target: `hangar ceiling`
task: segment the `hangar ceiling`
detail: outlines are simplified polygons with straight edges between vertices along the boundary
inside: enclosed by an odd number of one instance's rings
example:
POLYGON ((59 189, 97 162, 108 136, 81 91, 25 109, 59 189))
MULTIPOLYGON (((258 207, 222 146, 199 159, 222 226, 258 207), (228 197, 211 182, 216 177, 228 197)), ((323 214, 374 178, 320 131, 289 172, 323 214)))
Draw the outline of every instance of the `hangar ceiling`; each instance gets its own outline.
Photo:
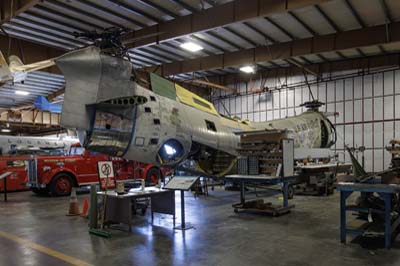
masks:
MULTIPOLYGON (((123 27, 132 31, 125 36, 125 44, 129 47, 136 68, 142 68, 179 79, 192 79, 194 73, 200 76, 211 76, 237 73, 240 66, 247 64, 253 64, 264 70, 293 66, 307 66, 328 62, 395 53, 400 50, 400 0, 369 0, 367 5, 365 0, 194 0, 23 0, 18 1, 1 1, 1 33, 5 36, 36 43, 44 46, 66 51, 85 46, 89 42, 75 38, 74 33, 89 31, 100 31, 110 27, 123 27), (204 49, 196 53, 191 53, 180 48, 181 44, 188 41, 201 45, 204 49)), ((30 76, 26 84, 13 84, 4 86, 1 93, 5 98, 10 97, 7 93, 15 86, 24 86, 39 95, 57 91, 57 86, 63 86, 62 75, 36 73, 30 76), (39 82, 38 77, 44 77, 39 82)), ((13 103, 0 103, 4 107, 22 104, 32 101, 32 97, 23 102, 16 98, 13 103)))

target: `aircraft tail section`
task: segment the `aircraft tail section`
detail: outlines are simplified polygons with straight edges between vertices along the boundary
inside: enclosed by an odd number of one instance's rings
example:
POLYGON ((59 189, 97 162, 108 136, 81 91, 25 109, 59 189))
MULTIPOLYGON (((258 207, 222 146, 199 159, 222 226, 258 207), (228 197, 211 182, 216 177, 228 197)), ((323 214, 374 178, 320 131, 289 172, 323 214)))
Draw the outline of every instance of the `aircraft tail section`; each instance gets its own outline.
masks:
POLYGON ((0 50, 0 83, 3 83, 12 80, 12 75, 8 64, 2 52, 0 50))
POLYGON ((360 180, 361 179, 368 176, 368 174, 360 164, 354 156, 349 147, 347 146, 346 145, 346 150, 347 150, 350 156, 352 163, 353 169, 353 173, 356 179, 360 180))
POLYGON ((22 61, 19 57, 15 55, 11 55, 9 58, 9 63, 10 69, 17 69, 25 65, 23 63, 22 61))
POLYGON ((66 88, 64 97, 63 110, 61 117, 61 125, 67 128, 74 128, 82 130, 90 130, 93 119, 93 109, 104 104, 117 105, 120 109, 137 104, 139 100, 134 98, 136 83, 131 81, 132 69, 132 65, 127 61, 120 58, 102 54, 99 48, 91 46, 86 48, 68 53, 56 59, 56 63, 64 75, 66 82, 66 88))

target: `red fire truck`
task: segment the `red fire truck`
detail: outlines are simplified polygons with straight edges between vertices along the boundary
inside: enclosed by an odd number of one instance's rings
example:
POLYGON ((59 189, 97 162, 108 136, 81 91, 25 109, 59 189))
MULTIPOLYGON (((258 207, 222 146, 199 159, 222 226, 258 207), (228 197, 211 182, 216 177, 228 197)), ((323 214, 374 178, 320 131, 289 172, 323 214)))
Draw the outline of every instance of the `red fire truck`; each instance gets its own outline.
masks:
MULTIPOLYGON (((91 184, 98 183, 98 176, 97 163, 100 161, 112 161, 117 181, 131 181, 135 179, 144 179, 149 183, 156 183, 166 175, 167 169, 161 169, 156 166, 130 161, 120 158, 114 158, 104 155, 90 152, 86 150, 78 145, 72 145, 68 155, 60 155, 50 156, 46 155, 40 156, 9 156, 0 160, 0 172, 4 172, 9 171, 14 173, 9 179, 7 185, 8 190, 19 190, 24 188, 20 183, 25 183, 25 189, 28 188, 34 192, 40 194, 45 194, 49 193, 54 196, 62 196, 69 195, 72 187, 77 187, 91 184)), ((0 190, 3 190, 1 183, 0 190)))
MULTIPOLYGON (((0 156, 0 174, 6 172, 12 172, 11 176, 7 177, 7 191, 17 191, 28 190, 28 187, 26 185, 27 178, 26 163, 30 156, 22 155, 20 156, 0 156)), ((3 181, 0 181, 0 192, 4 190, 3 181)))

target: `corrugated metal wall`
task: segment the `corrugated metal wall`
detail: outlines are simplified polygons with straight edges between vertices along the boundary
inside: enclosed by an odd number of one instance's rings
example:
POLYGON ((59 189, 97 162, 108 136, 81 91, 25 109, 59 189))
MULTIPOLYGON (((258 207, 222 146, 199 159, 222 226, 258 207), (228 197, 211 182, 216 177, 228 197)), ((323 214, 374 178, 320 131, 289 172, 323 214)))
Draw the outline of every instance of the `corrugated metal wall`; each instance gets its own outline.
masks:
MULTIPOLYGON (((336 127, 338 135, 337 145, 333 148, 337 150, 341 159, 349 159, 344 152, 344 145, 355 146, 365 146, 365 166, 368 171, 380 171, 389 166, 390 160, 390 154, 384 148, 392 138, 400 138, 400 70, 394 69, 366 74, 351 74, 341 73, 323 82, 310 82, 314 97, 327 104, 321 107, 321 111, 332 112, 339 112, 338 116, 329 117, 336 127)), ((282 77, 266 78, 248 82, 239 82, 230 86, 235 87, 241 92, 237 95, 230 94, 219 90, 212 99, 218 111, 223 114, 228 114, 253 121, 266 121, 302 113, 305 109, 298 106, 304 102, 310 100, 310 92, 303 76, 288 76, 282 77), (259 92, 261 83, 266 85, 271 90, 266 92, 259 92)))

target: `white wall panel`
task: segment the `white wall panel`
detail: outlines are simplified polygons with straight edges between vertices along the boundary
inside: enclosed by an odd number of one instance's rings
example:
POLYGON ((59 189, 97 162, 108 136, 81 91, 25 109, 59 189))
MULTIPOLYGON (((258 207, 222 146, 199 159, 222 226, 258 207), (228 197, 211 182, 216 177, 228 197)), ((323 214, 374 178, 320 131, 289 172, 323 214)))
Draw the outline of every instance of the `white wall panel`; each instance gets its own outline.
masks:
POLYGON ((353 135, 353 125, 346 125, 344 128, 344 144, 349 146, 352 147, 354 146, 353 135))
POLYGON ((265 95, 260 95, 262 94, 258 95, 258 101, 259 109, 261 112, 265 112, 266 108, 267 103, 266 105, 267 99, 266 100, 265 95))
POLYGON ((286 118, 287 116, 287 110, 285 109, 281 109, 280 117, 282 118, 286 118))
POLYGON ((301 103, 302 105, 302 88, 297 87, 294 91, 295 95, 294 94, 295 101, 295 105, 296 107, 300 105, 301 103))
POLYGON ((291 108, 287 110, 287 116, 290 117, 294 116, 294 108, 291 108))
POLYGON ((351 101, 347 101, 346 103, 345 101, 344 112, 344 117, 345 123, 348 123, 353 122, 353 102, 351 101))
MULTIPOLYGON (((318 98, 318 89, 317 85, 314 84, 309 87, 311 87, 311 91, 314 97, 314 98, 318 98)), ((310 88, 306 87, 307 94, 309 94, 309 89, 310 88)))
POLYGON ((386 96, 383 98, 384 102, 384 119, 391 119, 395 118, 392 116, 394 115, 393 112, 394 109, 393 96, 386 96))
MULTIPOLYGON (((396 118, 400 118, 400 95, 396 95, 395 98, 395 116, 396 118)), ((400 86, 400 82, 399 85, 397 86, 400 86)))
POLYGON ((281 90, 280 97, 281 103, 281 107, 279 108, 286 108, 287 106, 287 93, 286 88, 285 90, 281 90))
POLYGON ((374 96, 379 96, 383 95, 383 75, 382 73, 378 73, 373 75, 373 86, 374 96))
MULTIPOLYGON (((335 124, 338 134, 338 140, 335 146, 338 152, 343 152, 345 143, 351 146, 366 146, 367 150, 365 154, 366 160, 366 169, 370 171, 379 171, 388 166, 391 157, 382 149, 393 137, 400 138, 400 70, 391 70, 372 74, 341 78, 337 75, 332 75, 333 80, 318 83, 312 82, 311 87, 314 97, 327 104, 319 109, 324 112, 338 112, 340 116, 328 118, 335 124)), ((221 103, 225 104, 226 108, 234 115, 254 121, 267 121, 301 114, 306 109, 298 106, 311 99, 309 89, 304 83, 304 79, 301 75, 277 78, 273 76, 266 81, 266 85, 274 91, 259 94, 253 92, 251 88, 257 88, 261 85, 259 80, 252 82, 248 85, 244 83, 233 84, 232 87, 240 88, 241 96, 221 98, 213 101, 220 112, 225 113, 221 103), (290 84, 296 84, 294 88, 281 88, 286 82, 290 84)), ((224 95, 225 93, 217 92, 216 95, 224 95)))
POLYGON ((254 102, 254 94, 250 95, 248 95, 246 101, 247 101, 246 112, 251 112, 258 111, 258 110, 255 105, 254 102))
POLYGON ((400 70, 396 70, 394 74, 394 82, 395 92, 396 94, 400 94, 400 70))
POLYGON ((267 121, 273 120, 273 112, 271 111, 267 111, 267 121))
POLYGON ((365 162, 365 166, 364 164, 365 169, 367 172, 371 172, 374 171, 373 168, 373 155, 372 150, 367 150, 364 152, 365 162))
POLYGON ((344 80, 339 80, 335 82, 336 99, 335 100, 336 102, 341 101, 343 101, 344 97, 344 80))
POLYGON ((396 139, 400 139, 400 121, 396 121, 395 124, 395 137, 396 139))
POLYGON ((244 97, 240 97, 242 98, 241 101, 241 113, 243 114, 247 113, 247 104, 248 104, 246 100, 246 99, 245 95, 244 97))
POLYGON ((384 135, 384 144, 385 146, 389 145, 389 143, 394 137, 394 123, 392 122, 385 122, 384 125, 384 131, 383 129, 384 135))
POLYGON ((294 97, 295 93, 294 90, 290 89, 287 92, 287 106, 290 107, 294 107, 294 97))
POLYGON ((264 111, 260 113, 260 121, 266 121, 267 120, 267 116, 265 115, 267 115, 266 111, 264 111))
POLYGON ((336 102, 336 112, 339 114, 336 118, 336 123, 343 123, 344 121, 344 115, 345 117, 344 110, 344 106, 343 102, 336 102))
POLYGON ((383 169, 386 169, 390 167, 391 159, 391 154, 388 152, 384 151, 384 164, 383 169))
POLYGON ((302 108, 300 107, 296 107, 295 110, 295 115, 298 115, 302 113, 302 108))
POLYGON ((247 118, 248 120, 253 121, 254 121, 254 113, 248 113, 247 118))
POLYGON ((372 123, 369 123, 364 125, 364 146, 367 148, 372 148, 373 146, 373 136, 372 123))
POLYGON ((273 109, 279 109, 280 100, 279 96, 279 92, 277 91, 275 91, 272 93, 273 97, 273 109))
POLYGON ((383 146, 383 123, 375 123, 373 124, 374 130, 374 137, 373 135, 374 141, 374 147, 378 148, 382 148, 383 146))
POLYGON ((280 119, 280 111, 278 110, 274 110, 273 113, 273 119, 280 119))
POLYGON ((364 102, 364 121, 372 121, 373 119, 373 110, 372 106, 373 104, 373 100, 371 99, 365 99, 364 102))
POLYGON ((373 101, 373 110, 374 108, 373 115, 373 119, 376 120, 382 120, 383 118, 383 98, 381 97, 377 98, 374 98, 373 101))
POLYGON ((364 97, 372 97, 372 75, 365 75, 367 76, 363 76, 364 84, 364 97))
POLYGON ((231 114, 235 114, 236 112, 236 99, 232 97, 232 98, 229 99, 229 104, 230 108, 229 106, 229 112, 230 110, 231 114))
POLYGON ((394 85, 393 87, 394 81, 393 74, 394 72, 392 71, 387 72, 383 73, 384 77, 384 81, 383 79, 384 85, 383 83, 384 89, 384 95, 393 95, 394 85))
POLYGON ((353 97, 353 80, 352 78, 350 79, 346 79, 344 83, 345 99, 346 100, 351 100, 353 97))
POLYGON ((326 83, 319 83, 318 86, 318 99, 321 101, 326 102, 326 83))
POLYGON ((361 122, 362 120, 363 115, 361 114, 363 114, 362 109, 363 105, 362 107, 363 101, 361 100, 355 100, 354 103, 354 122, 361 122))
POLYGON ((344 146, 344 142, 345 144, 344 139, 345 135, 344 134, 344 126, 341 125, 339 126, 340 125, 336 126, 337 137, 336 148, 338 149, 342 149, 344 146))
POLYGON ((362 95, 363 77, 355 77, 354 80, 354 98, 357 99, 361 99, 362 97, 362 95))
POLYGON ((383 152, 385 152, 381 149, 375 149, 374 152, 374 162, 373 168, 375 172, 376 170, 374 169, 383 169, 383 152))
POLYGON ((354 146, 358 147, 363 146, 363 135, 362 126, 361 124, 357 124, 355 125, 354 126, 354 136, 355 134, 354 142, 354 146))
POLYGON ((335 93, 335 83, 331 81, 329 82, 327 82, 327 96, 328 102, 333 101, 334 101, 335 93))

